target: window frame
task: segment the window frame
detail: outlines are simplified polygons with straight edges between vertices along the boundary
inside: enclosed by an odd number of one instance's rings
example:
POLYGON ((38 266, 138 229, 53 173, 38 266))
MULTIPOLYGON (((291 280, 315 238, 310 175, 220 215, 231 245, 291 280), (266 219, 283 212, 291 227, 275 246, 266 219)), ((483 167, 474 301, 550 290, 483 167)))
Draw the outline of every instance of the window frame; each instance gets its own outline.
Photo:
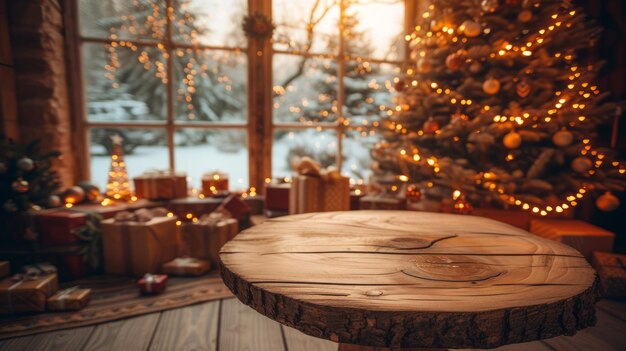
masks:
MULTIPOLYGON (((268 179, 272 177, 272 144, 275 130, 322 128, 335 130, 337 137, 337 168, 342 169, 342 136, 348 127, 341 123, 343 116, 343 108, 338 108, 336 122, 307 125, 300 123, 275 123, 273 119, 273 94, 272 59, 275 54, 303 56, 292 52, 274 49, 271 39, 263 42, 249 38, 247 47, 225 47, 209 45, 188 45, 177 43, 172 39, 172 21, 168 19, 166 23, 166 39, 157 42, 133 41, 137 46, 148 47, 156 47, 159 42, 170 52, 178 48, 190 48, 202 50, 237 51, 247 55, 247 120, 243 123, 182 123, 174 119, 174 79, 167 79, 167 97, 166 119, 162 122, 96 122, 88 120, 81 52, 82 46, 89 43, 110 44, 111 40, 104 38, 85 37, 80 34, 80 21, 78 7, 78 0, 64 0, 68 59, 68 77, 71 102, 70 107, 73 118, 75 134, 79 136, 72 141, 77 152, 75 156, 77 165, 76 174, 79 179, 90 179, 90 156, 89 131, 94 128, 147 128, 164 130, 167 136, 168 162, 170 170, 175 170, 175 154, 174 135, 177 128, 199 128, 209 130, 224 130, 233 129, 245 131, 247 135, 248 147, 248 185, 260 190, 268 179)), ((343 106, 345 99, 344 83, 343 81, 346 58, 342 55, 345 39, 339 34, 339 50, 337 56, 330 58, 338 63, 337 102, 339 106, 343 106)), ((409 34, 413 31, 418 0, 404 0, 404 35, 409 34)), ((272 19, 272 0, 248 0, 248 14, 260 13, 272 19)), ((410 64, 410 51, 405 40, 404 60, 383 60, 363 57, 365 61, 376 64, 387 64, 396 65, 403 69, 410 64)), ((167 76, 173 78, 173 61, 171 54, 167 61, 167 76)), ((340 4, 340 18, 343 18, 346 0, 338 0, 340 4)), ((165 0, 166 11, 172 6, 172 0, 165 0)), ((307 56, 320 56, 315 53, 308 53, 307 56)))

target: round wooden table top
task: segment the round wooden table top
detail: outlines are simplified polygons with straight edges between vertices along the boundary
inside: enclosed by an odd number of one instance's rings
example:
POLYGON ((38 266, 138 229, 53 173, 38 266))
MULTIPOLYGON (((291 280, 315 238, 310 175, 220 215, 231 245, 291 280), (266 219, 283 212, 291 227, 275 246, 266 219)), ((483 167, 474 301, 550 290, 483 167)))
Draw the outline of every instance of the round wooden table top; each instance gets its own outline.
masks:
POLYGON ((538 237, 507 224, 480 217, 407 211, 352 211, 303 214, 272 219, 241 233, 223 247, 220 253, 222 277, 225 283, 240 300, 270 318, 314 336, 342 343, 383 347, 483 348, 571 334, 595 323, 595 305, 599 290, 595 272, 580 253, 570 247, 538 237))

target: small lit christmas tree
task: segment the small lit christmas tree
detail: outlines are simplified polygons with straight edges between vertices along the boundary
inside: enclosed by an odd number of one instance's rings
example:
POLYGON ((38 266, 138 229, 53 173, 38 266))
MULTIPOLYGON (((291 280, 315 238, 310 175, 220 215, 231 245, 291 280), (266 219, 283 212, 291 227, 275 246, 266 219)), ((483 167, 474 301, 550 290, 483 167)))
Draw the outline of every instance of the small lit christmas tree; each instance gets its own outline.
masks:
POLYGON ((625 167, 610 149, 601 147, 596 128, 621 111, 616 104, 608 102, 595 83, 601 63, 581 59, 597 38, 599 30, 585 20, 585 16, 567 0, 459 0, 432 0, 424 4, 415 33, 407 36, 415 63, 397 83, 396 88, 401 94, 395 114, 383 120, 383 140, 372 152, 375 159, 374 168, 377 182, 390 192, 399 192, 407 185, 420 189, 434 203, 446 201, 468 201, 477 205, 492 204, 520 208, 542 216, 562 212, 577 205, 583 198, 602 194, 597 201, 598 207, 606 212, 615 209, 620 203, 611 191, 623 191, 625 167))
POLYGON ((108 199, 127 201, 130 200, 132 195, 125 163, 122 145, 123 139, 120 135, 116 134, 111 136, 113 146, 111 158, 111 164, 105 194, 108 199))

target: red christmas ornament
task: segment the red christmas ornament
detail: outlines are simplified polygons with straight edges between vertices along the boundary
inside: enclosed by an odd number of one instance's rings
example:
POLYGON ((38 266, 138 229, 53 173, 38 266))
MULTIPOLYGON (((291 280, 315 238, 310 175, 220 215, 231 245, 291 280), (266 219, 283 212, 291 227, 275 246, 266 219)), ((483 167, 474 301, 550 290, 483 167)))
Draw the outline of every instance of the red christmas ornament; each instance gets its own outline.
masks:
POLYGON ((395 84, 395 90, 399 92, 403 91, 405 87, 404 81, 400 80, 395 84))
POLYGON ((448 69, 452 71, 456 71, 459 70, 462 65, 464 60, 462 56, 463 55, 461 55, 457 53, 453 53, 449 55, 448 55, 445 62, 448 69))
POLYGON ((435 134, 440 128, 440 126, 438 122, 431 117, 429 117, 429 119, 424 123, 423 128, 423 132, 426 134, 435 134))
POLYGON ((414 184, 412 184, 407 187, 406 194, 406 199, 412 202, 416 202, 420 200, 422 195, 422 193, 418 185, 414 184))

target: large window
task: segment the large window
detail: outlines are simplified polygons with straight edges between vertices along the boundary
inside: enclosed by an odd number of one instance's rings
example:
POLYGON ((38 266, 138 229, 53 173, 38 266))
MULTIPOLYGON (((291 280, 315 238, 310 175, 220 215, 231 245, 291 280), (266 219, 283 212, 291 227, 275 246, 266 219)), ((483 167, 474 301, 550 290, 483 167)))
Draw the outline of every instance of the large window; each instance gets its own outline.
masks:
POLYGON ((290 159, 294 156, 308 155, 319 161, 324 166, 334 166, 355 180, 362 180, 368 176, 371 162, 369 151, 377 139, 374 128, 379 116, 386 113, 392 103, 394 79, 398 74, 404 59, 405 5, 403 0, 358 1, 306 0, 299 1, 273 0, 272 12, 277 28, 273 44, 273 127, 272 174, 280 176, 291 174, 290 159))
POLYGON ((233 189, 259 184, 258 179, 291 175, 290 158, 308 154, 326 166, 335 166, 355 180, 367 178, 370 166, 369 150, 377 138, 374 128, 379 115, 386 113, 392 104, 394 80, 406 60, 404 34, 409 32, 405 0, 111 0, 77 0, 78 20, 79 85, 83 104, 81 126, 86 132, 90 177, 103 187, 107 178, 112 134, 123 136, 128 171, 131 177, 150 169, 171 169, 187 172, 196 187, 202 173, 216 169, 229 173, 233 189), (240 26, 245 15, 258 11, 270 17, 277 26, 273 37, 263 53, 249 44, 240 26), (250 94, 268 97, 261 102, 251 99, 250 94), (255 75, 256 69, 270 74, 255 75))

